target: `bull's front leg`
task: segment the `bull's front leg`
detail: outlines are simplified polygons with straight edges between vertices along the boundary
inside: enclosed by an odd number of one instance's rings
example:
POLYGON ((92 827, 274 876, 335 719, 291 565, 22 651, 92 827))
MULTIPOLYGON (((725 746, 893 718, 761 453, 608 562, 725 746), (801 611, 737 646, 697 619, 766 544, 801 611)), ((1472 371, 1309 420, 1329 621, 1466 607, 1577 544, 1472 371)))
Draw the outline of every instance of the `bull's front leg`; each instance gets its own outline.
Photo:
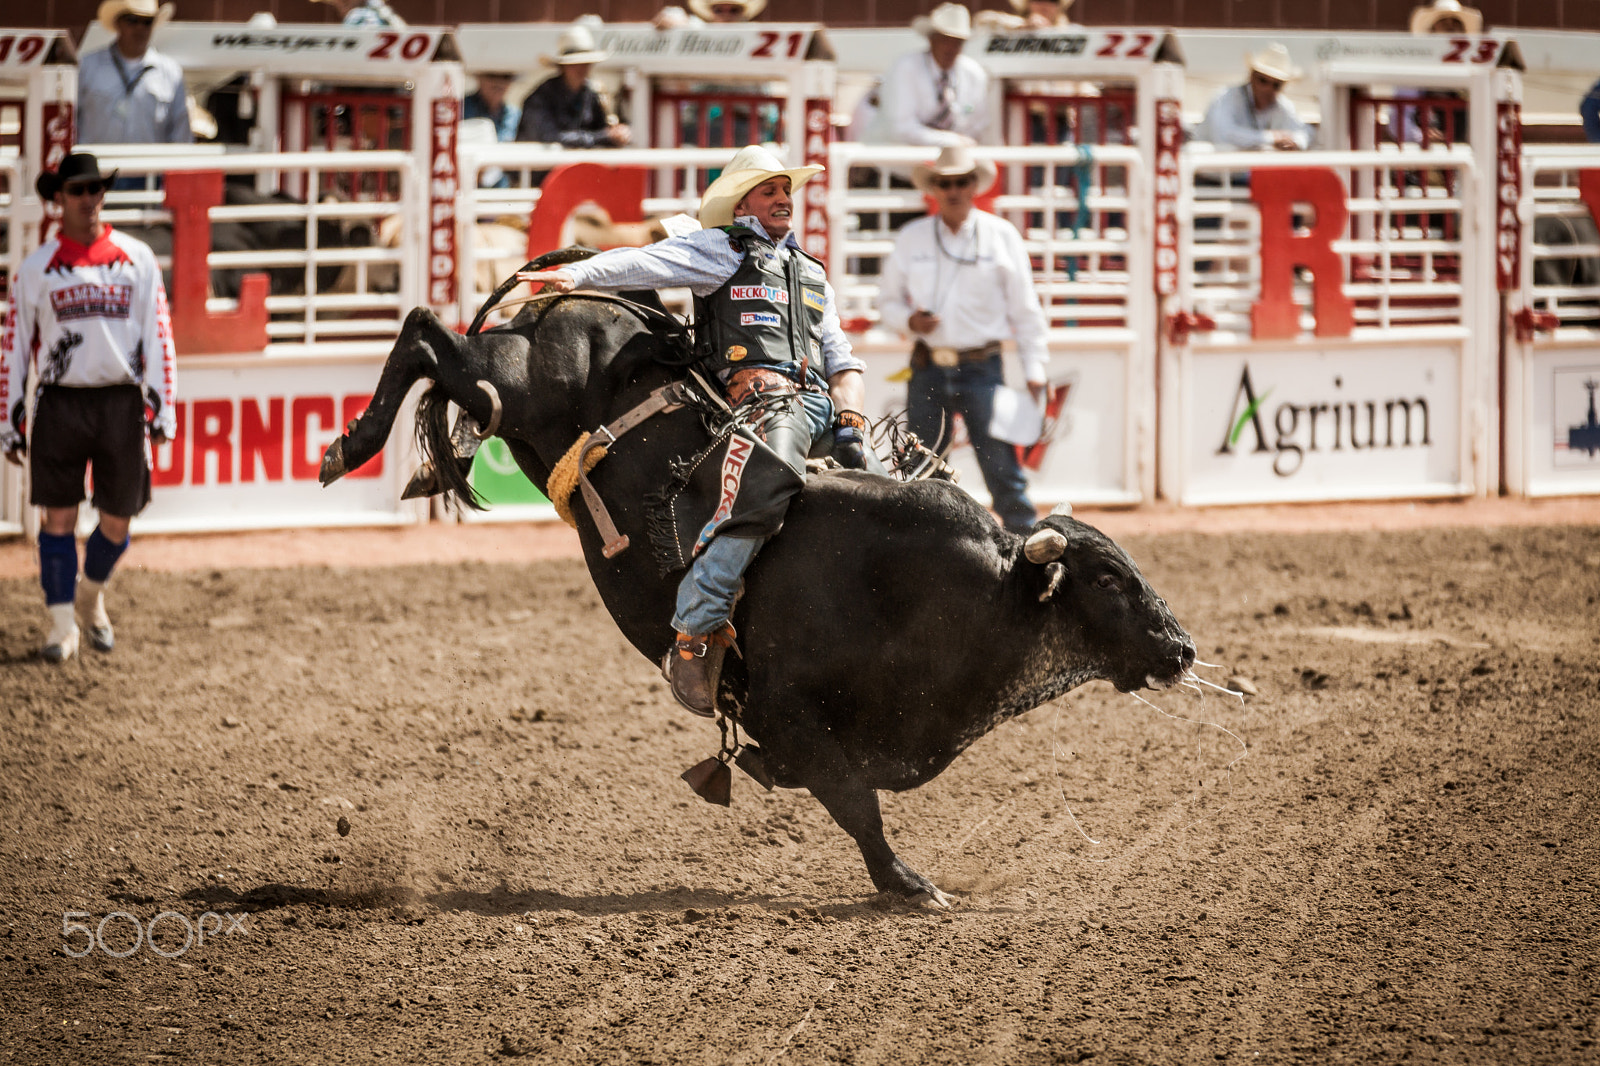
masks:
POLYGON ((884 833, 880 805, 876 789, 846 783, 842 785, 808 784, 808 788, 834 819, 857 842, 874 885, 879 891, 895 893, 914 901, 927 901, 940 908, 950 907, 953 900, 929 880, 906 865, 889 846, 884 833))

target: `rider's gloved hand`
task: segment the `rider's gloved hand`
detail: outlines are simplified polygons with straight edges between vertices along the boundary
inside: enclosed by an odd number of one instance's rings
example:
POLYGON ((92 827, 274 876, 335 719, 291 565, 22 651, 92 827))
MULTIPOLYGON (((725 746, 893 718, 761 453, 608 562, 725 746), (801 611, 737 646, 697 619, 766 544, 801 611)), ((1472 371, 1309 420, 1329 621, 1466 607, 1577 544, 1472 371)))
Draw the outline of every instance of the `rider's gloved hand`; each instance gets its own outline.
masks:
POLYGON ((852 469, 867 469, 865 446, 866 419, 860 412, 845 410, 838 413, 834 433, 834 456, 841 466, 852 469))

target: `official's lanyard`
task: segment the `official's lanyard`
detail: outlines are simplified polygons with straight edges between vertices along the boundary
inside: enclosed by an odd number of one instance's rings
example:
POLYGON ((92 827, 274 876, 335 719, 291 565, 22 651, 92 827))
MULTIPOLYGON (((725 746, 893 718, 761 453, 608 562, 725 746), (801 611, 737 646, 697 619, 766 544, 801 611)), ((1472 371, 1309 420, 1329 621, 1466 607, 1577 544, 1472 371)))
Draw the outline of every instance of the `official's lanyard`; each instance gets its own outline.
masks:
POLYGON ((945 225, 943 218, 935 214, 933 221, 935 242, 938 251, 933 290, 935 302, 929 309, 936 314, 942 313, 944 299, 955 286, 961 267, 975 265, 979 258, 979 235, 974 224, 972 258, 965 258, 954 255, 946 249, 942 236, 942 230, 945 225), (941 288, 940 280, 946 258, 954 264, 949 284, 941 288))
POLYGON ((130 80, 115 46, 110 49, 110 55, 124 87, 124 103, 132 94, 146 73, 153 69, 153 65, 149 64, 142 66, 130 80))

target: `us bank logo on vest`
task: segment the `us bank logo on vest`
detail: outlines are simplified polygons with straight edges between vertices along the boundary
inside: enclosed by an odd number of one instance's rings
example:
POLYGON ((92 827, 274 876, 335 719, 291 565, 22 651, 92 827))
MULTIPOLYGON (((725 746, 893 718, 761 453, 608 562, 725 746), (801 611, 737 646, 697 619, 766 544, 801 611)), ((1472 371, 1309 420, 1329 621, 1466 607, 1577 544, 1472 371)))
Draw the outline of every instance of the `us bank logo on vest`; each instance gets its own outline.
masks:
POLYGON ((1397 452, 1433 449, 1435 432, 1431 419, 1435 405, 1425 389, 1414 392, 1374 392, 1370 373, 1348 383, 1343 373, 1333 372, 1324 385, 1303 378, 1275 382, 1270 371, 1253 373, 1248 361, 1239 376, 1215 452, 1215 457, 1256 455, 1271 456, 1271 472, 1279 478, 1292 478, 1320 456, 1350 460, 1359 457, 1386 465, 1397 452))
POLYGON ((781 322, 780 316, 774 313, 758 312, 742 312, 740 318, 740 326, 750 326, 754 325, 765 326, 779 326, 781 322))

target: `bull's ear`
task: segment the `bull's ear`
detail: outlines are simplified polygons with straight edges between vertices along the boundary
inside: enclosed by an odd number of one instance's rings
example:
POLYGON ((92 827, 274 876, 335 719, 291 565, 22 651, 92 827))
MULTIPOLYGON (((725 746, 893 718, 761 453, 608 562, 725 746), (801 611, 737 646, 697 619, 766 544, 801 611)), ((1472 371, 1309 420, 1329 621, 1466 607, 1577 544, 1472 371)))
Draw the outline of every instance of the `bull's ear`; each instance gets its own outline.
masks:
POLYGON ((1067 573, 1065 566, 1059 562, 1051 562, 1046 567, 1046 572, 1048 579, 1045 587, 1038 596, 1039 603, 1047 602, 1057 591, 1067 573))
POLYGON ((1034 531, 1025 541, 1023 550, 1025 558, 1030 562, 1040 564, 1052 562, 1060 558, 1067 544, 1067 537, 1058 530, 1048 526, 1034 531))

